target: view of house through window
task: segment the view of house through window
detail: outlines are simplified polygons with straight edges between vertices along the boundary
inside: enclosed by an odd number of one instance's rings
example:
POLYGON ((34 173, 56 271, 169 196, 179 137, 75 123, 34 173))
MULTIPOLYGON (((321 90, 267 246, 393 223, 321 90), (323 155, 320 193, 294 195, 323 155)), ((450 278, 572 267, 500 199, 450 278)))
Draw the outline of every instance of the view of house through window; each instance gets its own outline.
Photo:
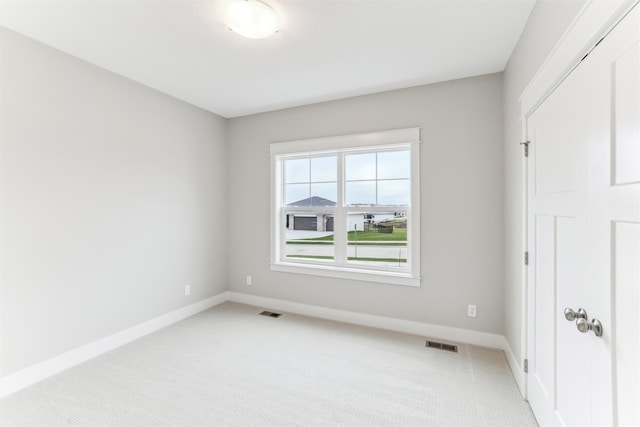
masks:
POLYGON ((352 265, 405 269, 407 265, 407 232, 408 208, 410 204, 410 150, 388 150, 350 153, 346 151, 330 155, 297 157, 283 160, 283 216, 285 231, 284 258, 291 260, 308 261, 333 264, 336 260, 336 243, 343 242, 343 262, 352 265), (340 239, 336 239, 336 233, 343 233, 340 239), (336 221, 340 227, 336 229, 336 221))

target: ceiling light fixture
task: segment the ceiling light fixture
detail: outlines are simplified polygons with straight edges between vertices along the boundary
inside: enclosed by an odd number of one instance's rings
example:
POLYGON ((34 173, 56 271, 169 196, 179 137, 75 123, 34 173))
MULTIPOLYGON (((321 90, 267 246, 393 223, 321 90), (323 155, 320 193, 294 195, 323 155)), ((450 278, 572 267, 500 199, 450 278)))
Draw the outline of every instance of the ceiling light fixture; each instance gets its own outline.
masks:
POLYGON ((254 39, 265 38, 277 32, 279 23, 278 16, 274 10, 266 4, 258 0, 229 0, 228 6, 226 12, 226 22, 229 29, 245 37, 254 39))

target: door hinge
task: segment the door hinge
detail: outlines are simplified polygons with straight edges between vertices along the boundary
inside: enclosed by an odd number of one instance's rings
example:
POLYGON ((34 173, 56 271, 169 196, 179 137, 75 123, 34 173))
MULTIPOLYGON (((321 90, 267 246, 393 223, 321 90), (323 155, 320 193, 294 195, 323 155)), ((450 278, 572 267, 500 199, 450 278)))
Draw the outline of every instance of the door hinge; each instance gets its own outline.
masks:
POLYGON ((586 53, 580 61, 580 62, 584 61, 599 44, 603 41, 605 37, 602 37, 590 50, 586 53))
POLYGON ((529 265, 529 254, 527 250, 524 254, 524 263, 525 265, 529 265))
POLYGON ((525 157, 528 157, 529 153, 529 147, 530 141, 524 141, 526 142, 522 142, 519 144, 524 146, 524 153, 525 157))
POLYGON ((524 359, 524 372, 527 373, 528 373, 528 359, 524 359))

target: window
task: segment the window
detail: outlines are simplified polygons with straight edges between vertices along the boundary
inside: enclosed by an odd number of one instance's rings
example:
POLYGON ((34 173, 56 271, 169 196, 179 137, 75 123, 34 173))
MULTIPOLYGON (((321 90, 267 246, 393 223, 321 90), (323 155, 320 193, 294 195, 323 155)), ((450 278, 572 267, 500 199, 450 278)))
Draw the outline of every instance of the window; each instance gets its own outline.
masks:
POLYGON ((420 285, 419 230, 419 128, 271 144, 272 173, 271 268, 275 270, 415 286, 420 285))

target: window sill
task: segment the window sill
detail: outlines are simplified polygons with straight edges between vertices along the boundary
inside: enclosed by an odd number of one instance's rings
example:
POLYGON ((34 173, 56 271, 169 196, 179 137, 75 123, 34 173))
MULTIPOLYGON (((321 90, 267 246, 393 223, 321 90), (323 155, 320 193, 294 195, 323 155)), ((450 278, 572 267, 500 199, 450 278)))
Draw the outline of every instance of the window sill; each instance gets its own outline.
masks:
POLYGON ((408 274, 388 272, 384 271, 343 268, 328 266, 315 265, 280 262, 270 264, 270 270, 275 271, 302 274, 363 281, 414 287, 420 287, 421 283, 421 278, 417 277, 413 277, 408 274))

